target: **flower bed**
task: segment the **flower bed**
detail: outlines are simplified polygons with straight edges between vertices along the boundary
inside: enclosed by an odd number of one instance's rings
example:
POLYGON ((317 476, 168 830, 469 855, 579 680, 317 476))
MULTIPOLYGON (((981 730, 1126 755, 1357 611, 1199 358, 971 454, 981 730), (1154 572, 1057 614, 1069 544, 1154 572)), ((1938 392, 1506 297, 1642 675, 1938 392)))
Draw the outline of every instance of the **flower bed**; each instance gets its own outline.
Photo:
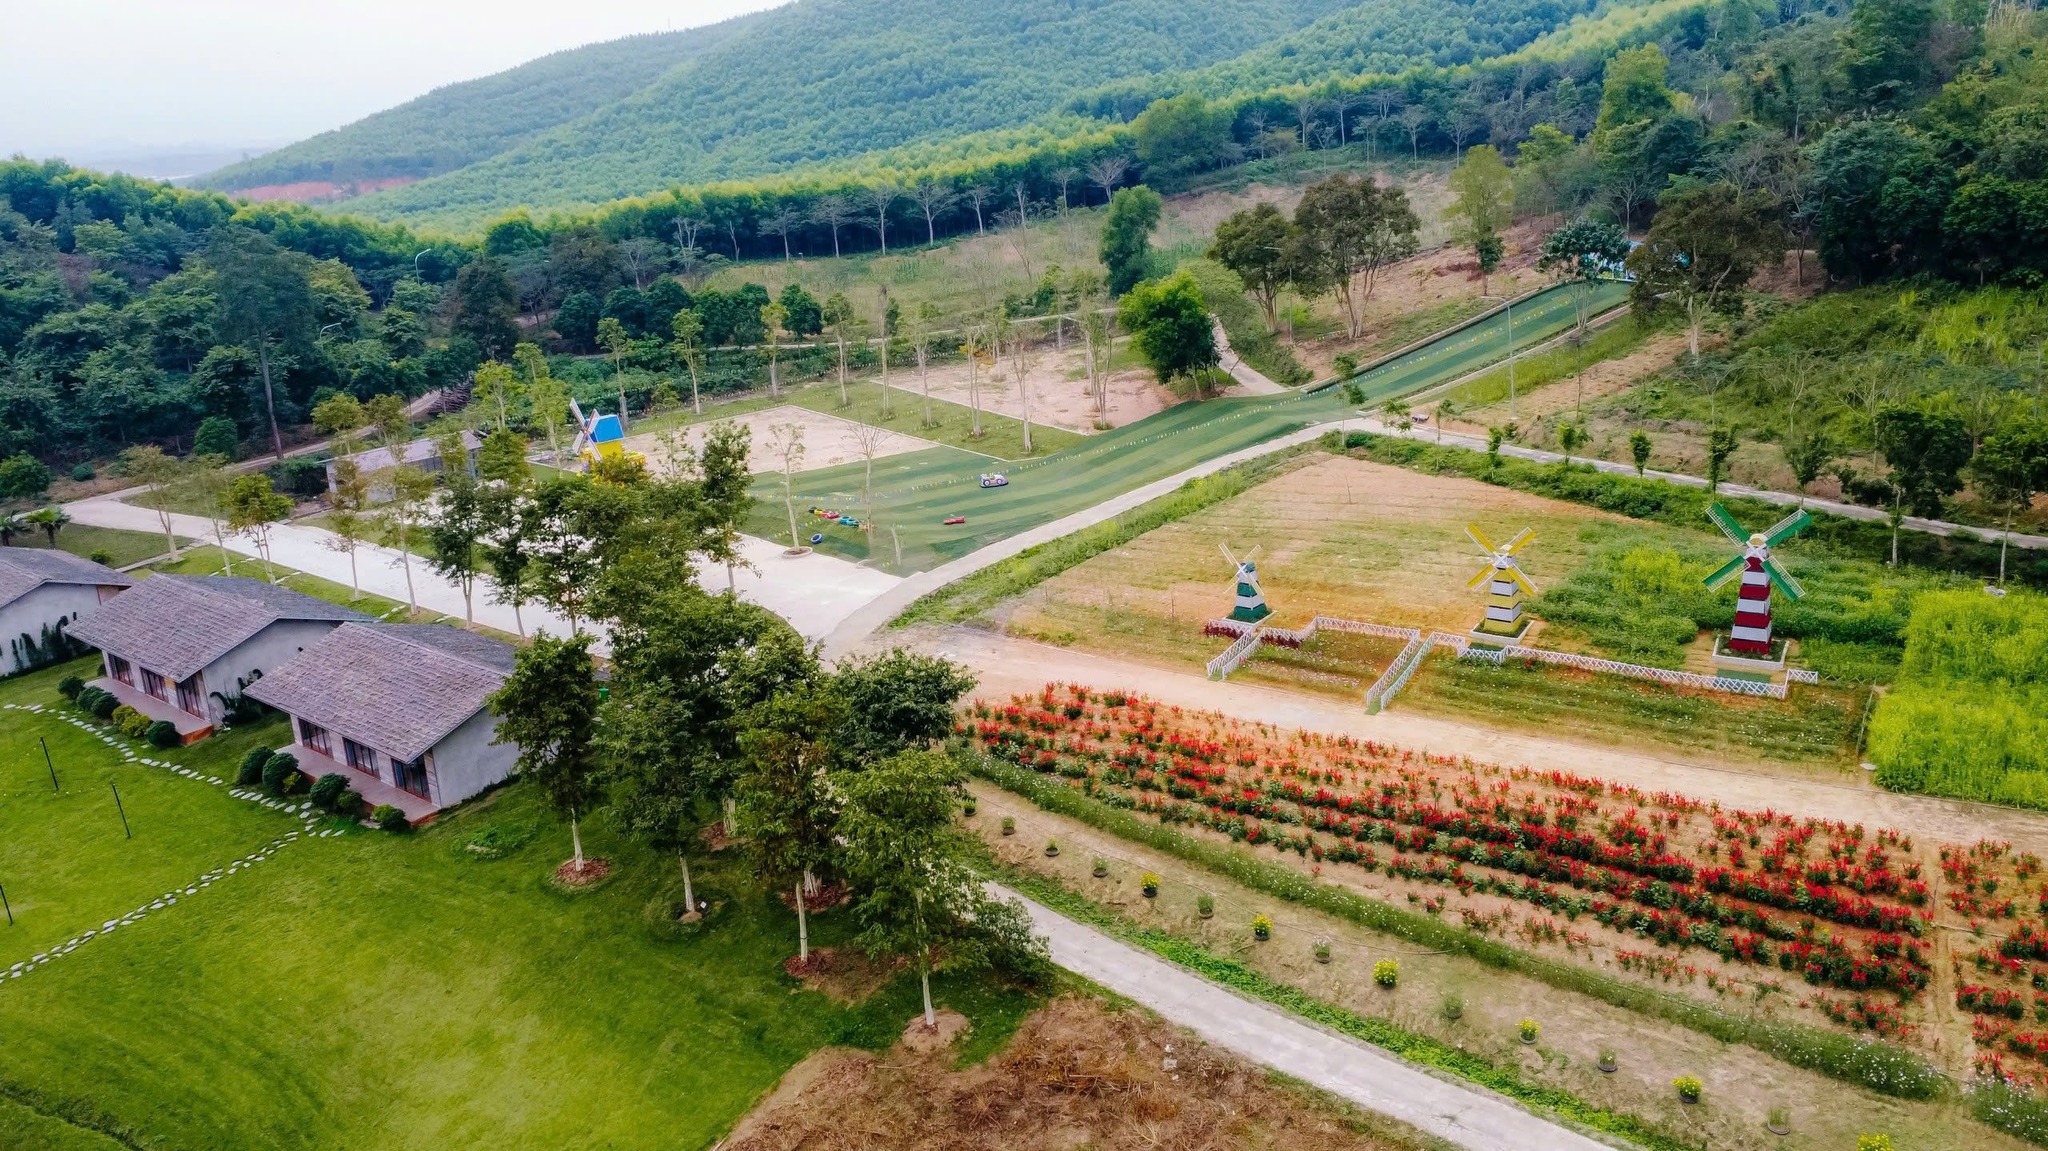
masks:
POLYGON ((1953 962, 1957 981, 1955 1007, 1972 1015, 1972 1033, 1977 1049, 1973 1063, 1981 1073, 2041 1091, 2048 1090, 2048 986, 2048 886, 2041 857, 2032 852, 2015 852, 2009 842, 1988 840, 1969 845, 1943 845, 1939 850, 1945 889, 1943 903, 1967 931, 1986 940, 1972 951, 1959 946, 1953 962))

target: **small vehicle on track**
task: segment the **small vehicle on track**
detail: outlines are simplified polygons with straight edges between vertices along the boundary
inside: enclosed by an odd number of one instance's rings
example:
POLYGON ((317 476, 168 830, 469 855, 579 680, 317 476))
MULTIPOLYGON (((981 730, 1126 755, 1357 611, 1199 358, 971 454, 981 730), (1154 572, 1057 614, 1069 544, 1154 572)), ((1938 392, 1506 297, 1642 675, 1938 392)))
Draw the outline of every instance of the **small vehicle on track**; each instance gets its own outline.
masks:
POLYGON ((965 516, 956 515, 947 518, 942 521, 943 525, 949 526, 965 524, 966 520, 965 516))
POLYGON ((979 483, 982 488, 995 488, 1007 486, 1009 481, 1006 475, 999 473, 984 473, 979 476, 979 483))

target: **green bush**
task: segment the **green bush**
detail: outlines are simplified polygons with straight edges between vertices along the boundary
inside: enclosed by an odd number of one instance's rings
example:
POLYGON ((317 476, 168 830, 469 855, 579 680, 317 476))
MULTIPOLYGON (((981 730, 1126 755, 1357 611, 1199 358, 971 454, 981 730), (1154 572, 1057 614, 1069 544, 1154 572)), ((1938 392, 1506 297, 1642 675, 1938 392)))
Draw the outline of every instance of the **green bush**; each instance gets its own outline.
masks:
POLYGON ((69 473, 72 480, 80 483, 92 481, 96 476, 95 468, 88 462, 81 462, 73 467, 69 473))
POLYGON ((93 697, 89 710, 94 717, 101 720, 109 720, 120 705, 118 699, 109 692, 102 690, 93 697))
POLYGON ((133 739, 146 730, 150 722, 148 717, 131 706, 119 703, 114 709, 109 718, 117 730, 133 739))
POLYGON ((260 769, 262 786, 276 796, 288 796, 297 788, 300 775, 296 758, 289 753, 279 752, 271 755, 260 769))
POLYGON ((323 775, 312 784, 309 793, 310 800, 321 810, 333 810, 339 797, 348 787, 347 778, 341 774, 329 772, 323 775))
POLYGON ((0 499, 23 499, 37 497, 47 491, 52 479, 51 470, 35 457, 22 453, 0 460, 0 499))
POLYGON ((270 749, 256 746, 245 753, 239 764, 236 781, 239 786, 255 786, 263 781, 265 766, 275 753, 270 749))
POLYGON ((176 727, 171 721, 159 721, 151 722, 143 735, 151 745, 160 749, 166 749, 178 746, 182 743, 182 739, 176 727))
POLYGON ((75 703, 85 686, 84 680, 76 675, 68 675, 61 678, 57 686, 60 695, 64 698, 75 703))
POLYGON ((351 818, 359 816, 362 811, 364 803, 363 796, 352 788, 345 788, 334 800, 333 810, 337 815, 351 818))
POLYGON ((409 829, 409 824, 402 810, 393 805, 383 804, 375 808, 371 814, 371 819, 383 830, 390 832, 402 832, 409 829))
POLYGON ((1398 984, 1399 976, 1399 966, 1398 961, 1391 959, 1382 959, 1375 963, 1373 969, 1373 978, 1375 983, 1382 988, 1393 988, 1398 984))

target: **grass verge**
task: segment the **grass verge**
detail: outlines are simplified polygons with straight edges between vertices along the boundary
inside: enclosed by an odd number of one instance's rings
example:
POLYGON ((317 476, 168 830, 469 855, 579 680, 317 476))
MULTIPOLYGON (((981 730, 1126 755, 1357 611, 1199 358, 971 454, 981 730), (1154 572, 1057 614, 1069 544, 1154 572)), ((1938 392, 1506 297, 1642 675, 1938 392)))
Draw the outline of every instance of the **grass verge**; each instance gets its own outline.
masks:
POLYGON ((1975 1088, 1972 1101, 1972 1113, 1977 1120, 2013 1136, 2048 1148, 2048 1101, 2013 1087, 2003 1081, 1992 1080, 1980 1084, 1975 1088))
POLYGON ((1423 946, 1462 955, 1492 967, 1525 975, 1558 989, 1578 993, 1727 1042, 1747 1045, 1798 1066, 1884 1094, 1904 1099, 1931 1099, 1947 1090, 1942 1074, 1915 1054, 1887 1043, 1859 1041, 1849 1036, 1802 1025, 1741 1018, 1702 1003, 1664 994, 1579 966, 1555 963, 1469 931, 1316 881, 1289 868, 1254 858, 1245 852, 1209 843, 1099 802, 1056 781, 975 754, 963 753, 963 764, 976 775, 1023 797, 1044 809, 1210 869, 1248 887, 1423 946))
POLYGON ((992 607, 1102 553, 1122 545, 1161 526, 1183 519, 1245 492, 1296 464, 1310 449, 1303 447, 1278 451, 1187 482, 1178 489, 1115 518, 1027 550, 918 599, 891 623, 892 628, 922 623, 956 623, 976 619, 992 607))
POLYGON ((1003 883, 1053 910, 1141 948, 1251 998, 1267 1002, 1297 1016, 1388 1051, 1407 1060, 1475 1084, 1577 1126, 1625 1138, 1652 1151, 1696 1151, 1705 1145, 1663 1133, 1636 1117, 1594 1105, 1572 1093, 1528 1083, 1515 1070, 1380 1019, 1369 1018, 1317 998, 1172 933, 1139 925, 1053 880, 1001 866, 991 859, 987 864, 1003 883))
MULTIPOLYGON (((1654 334, 1674 326, 1670 323, 1642 323, 1630 318, 1592 330, 1584 340, 1565 339, 1550 349, 1520 358, 1515 363, 1516 394, 1523 397, 1541 387, 1568 378, 1587 367, 1634 352, 1654 334)), ((1505 402, 1509 397, 1509 379, 1505 364, 1454 388, 1442 397, 1465 411, 1505 402)))

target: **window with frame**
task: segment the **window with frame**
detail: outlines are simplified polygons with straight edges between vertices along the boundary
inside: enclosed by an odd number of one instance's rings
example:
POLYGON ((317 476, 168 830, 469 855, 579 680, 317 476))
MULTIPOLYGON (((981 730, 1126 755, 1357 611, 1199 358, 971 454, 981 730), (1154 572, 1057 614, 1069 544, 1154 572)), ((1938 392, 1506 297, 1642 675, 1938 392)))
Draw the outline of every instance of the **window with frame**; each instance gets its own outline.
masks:
POLYGON ((132 664, 124 658, 109 655, 108 659, 110 673, 117 682, 133 687, 134 683, 134 669, 132 664))
POLYGON ((196 717, 204 717, 204 695, 199 674, 194 675, 176 683, 176 703, 180 710, 196 717))
POLYGON ((377 765, 377 754, 374 750, 351 739, 343 738, 344 755, 347 765, 374 778, 380 778, 377 765))
POLYGON ((169 693, 165 678, 161 674, 146 668, 141 671, 142 686, 145 693, 151 697, 161 701, 167 701, 169 693))
POLYGON ((311 750, 332 757, 331 737, 327 729, 304 719, 299 719, 298 724, 301 744, 311 750))
POLYGON ((392 760, 392 780, 397 786, 411 794, 423 799, 429 798, 429 786, 424 757, 410 761, 392 760))

